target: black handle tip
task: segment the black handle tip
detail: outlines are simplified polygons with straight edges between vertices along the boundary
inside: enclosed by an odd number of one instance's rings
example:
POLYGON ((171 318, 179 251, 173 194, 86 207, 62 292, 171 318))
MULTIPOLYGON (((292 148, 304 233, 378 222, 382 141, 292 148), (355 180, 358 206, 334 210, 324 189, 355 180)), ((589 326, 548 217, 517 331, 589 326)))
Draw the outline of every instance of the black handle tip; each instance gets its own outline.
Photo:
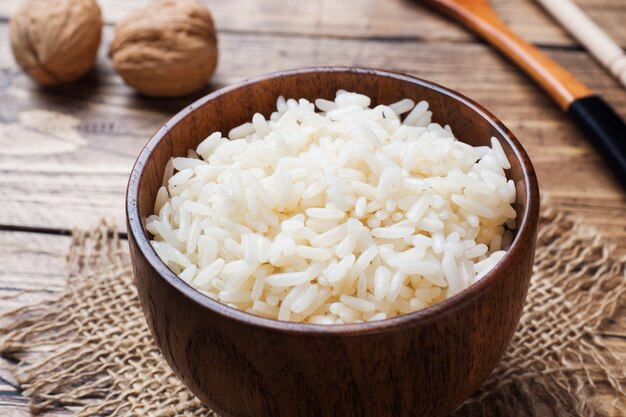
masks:
POLYGON ((569 117, 578 125, 600 154, 615 174, 617 179, 626 190, 626 124, 614 110, 601 98, 597 96, 591 96, 576 100, 570 106, 568 110, 569 117))

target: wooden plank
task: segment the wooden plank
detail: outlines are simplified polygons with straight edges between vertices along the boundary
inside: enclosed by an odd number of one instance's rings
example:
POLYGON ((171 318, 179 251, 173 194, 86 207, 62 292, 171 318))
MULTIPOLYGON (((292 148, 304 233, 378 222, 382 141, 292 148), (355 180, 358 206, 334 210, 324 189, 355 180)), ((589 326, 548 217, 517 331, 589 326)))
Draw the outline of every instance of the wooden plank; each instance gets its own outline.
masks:
MULTIPOLYGON (((0 253, 0 264, 4 266, 0 272, 0 312, 27 303, 33 303, 50 296, 64 288, 66 279, 65 262, 71 240, 69 236, 52 235, 37 233, 13 232, 0 232, 0 242, 3 249, 0 253)), ((0 373, 0 382, 3 377, 0 373)))
MULTIPOLYGON (((302 0, 269 2, 260 0, 231 0, 227 1, 205 1, 214 14, 217 26, 221 31, 315 35, 365 38, 380 37, 412 38, 424 40, 444 40, 465 41, 476 39, 464 30, 427 10, 416 0, 340 0, 302 0)), ((494 7, 502 18, 516 31, 531 42, 547 45, 572 46, 576 43, 531 0, 492 0, 494 7)), ((582 8, 603 27, 620 43, 626 46, 626 32, 622 24, 626 17, 626 11, 621 0, 577 0, 582 8)), ((113 24, 123 19, 133 9, 149 2, 149 0, 100 0, 105 20, 108 24, 113 24)), ((18 1, 0 2, 0 18, 8 19, 19 5, 18 1)))
MULTIPOLYGON (((111 216, 124 229, 123 199, 127 177, 137 153, 154 131, 175 112, 193 99, 164 100, 148 99, 135 95, 115 74, 104 56, 100 57, 97 70, 81 83, 59 89, 41 90, 15 67, 5 43, 7 28, 0 26, 0 92, 0 145, 4 150, 0 157, 0 224, 64 229, 92 226, 100 216, 111 216)), ((264 72, 301 66, 327 64, 372 66, 410 73, 457 89, 487 106, 506 123, 525 145, 536 166, 543 192, 553 194, 559 202, 565 203, 615 238, 620 250, 626 253, 626 232, 623 227, 615 227, 614 218, 606 215, 608 206, 614 215, 624 217, 626 206, 624 195, 589 145, 543 93, 507 62, 482 44, 463 44, 444 42, 419 44, 400 42, 370 41, 366 43, 353 39, 295 37, 287 38, 275 35, 225 33, 222 37, 222 58, 212 89, 264 72)), ((575 71, 577 75, 606 97, 622 114, 626 116, 626 97, 616 84, 582 52, 571 50, 550 50, 555 58, 575 71)), ((105 42, 111 38, 111 28, 107 28, 105 42)))
POLYGON ((71 237, 53 234, 1 231, 0 240, 3 249, 0 253, 0 264, 2 268, 0 272, 0 286, 3 291, 40 290, 47 292, 55 292, 61 290, 65 284, 65 261, 70 245, 71 237))
MULTIPOLYGON (((37 233, 15 232, 0 232, 0 246, 4 248, 0 255, 0 264, 4 265, 0 273, 0 312, 27 304, 35 303, 49 297, 54 293, 62 290, 65 284, 65 261, 69 248, 71 238, 67 236, 51 235, 37 233)), ((14 363, 4 358, 0 358, 0 415, 10 417, 24 417, 32 415, 28 408, 27 399, 22 396, 17 382, 13 376, 14 363)), ((69 411, 60 410, 54 412, 41 414, 45 417, 58 417, 71 415, 69 411)))

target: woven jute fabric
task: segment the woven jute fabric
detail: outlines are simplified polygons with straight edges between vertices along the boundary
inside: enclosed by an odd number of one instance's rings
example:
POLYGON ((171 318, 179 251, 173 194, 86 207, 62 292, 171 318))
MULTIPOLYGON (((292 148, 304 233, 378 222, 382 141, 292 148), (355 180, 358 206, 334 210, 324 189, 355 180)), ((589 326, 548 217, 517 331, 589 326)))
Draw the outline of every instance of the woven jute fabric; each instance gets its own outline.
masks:
MULTIPOLYGON (((210 416, 214 414, 190 394, 165 363, 153 342, 142 314, 134 284, 126 246, 105 222, 96 229, 89 232, 75 233, 68 260, 68 281, 66 290, 51 300, 4 313, 0 347, 1 354, 15 358, 27 358, 26 352, 43 349, 33 360, 24 359, 16 365, 15 375, 34 412, 69 406, 80 416, 108 415, 121 416, 210 416)), ((626 415, 626 372, 624 364, 605 344, 599 335, 602 326, 615 312, 626 291, 626 261, 612 258, 610 246, 594 230, 555 210, 547 209, 542 213, 534 273, 522 321, 510 347, 497 367, 482 387, 452 415, 460 416, 597 416, 626 415)))

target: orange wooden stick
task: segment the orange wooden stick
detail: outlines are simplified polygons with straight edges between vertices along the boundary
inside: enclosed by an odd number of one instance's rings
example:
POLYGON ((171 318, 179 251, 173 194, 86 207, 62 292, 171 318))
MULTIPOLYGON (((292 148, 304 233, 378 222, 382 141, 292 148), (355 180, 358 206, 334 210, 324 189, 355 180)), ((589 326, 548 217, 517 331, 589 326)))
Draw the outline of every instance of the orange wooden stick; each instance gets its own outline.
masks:
POLYGON ((589 88, 577 79, 568 71, 537 48, 527 42, 511 31, 503 21, 497 16, 487 0, 420 0, 424 3, 434 7, 448 15, 458 20, 481 36, 487 41, 512 60, 541 86, 557 103, 563 110, 567 111, 571 103, 578 99, 590 96, 593 94, 589 88))

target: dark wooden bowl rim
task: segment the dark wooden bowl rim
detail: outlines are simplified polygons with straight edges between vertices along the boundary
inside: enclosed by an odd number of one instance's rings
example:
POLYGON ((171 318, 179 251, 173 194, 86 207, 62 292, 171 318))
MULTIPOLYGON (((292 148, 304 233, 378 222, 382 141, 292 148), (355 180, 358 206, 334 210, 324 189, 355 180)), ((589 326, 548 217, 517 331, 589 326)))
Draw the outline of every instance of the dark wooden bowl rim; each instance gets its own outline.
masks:
POLYGON ((533 237, 532 228, 529 222, 536 221, 539 211, 539 190, 534 169, 527 154, 517 139, 499 120, 483 107, 461 94, 431 82, 403 74, 381 70, 350 67, 314 67, 282 71, 262 75, 218 90, 198 100, 181 111, 159 129, 142 150, 132 170, 127 188, 126 211, 129 226, 129 231, 142 254, 167 283, 180 292, 191 302, 230 318, 250 325, 272 329, 279 332, 350 337, 355 334, 378 333, 394 330, 419 321, 423 322, 437 320, 437 316, 460 308, 474 301, 485 288, 491 285, 498 279, 507 279, 506 271, 533 237), (143 167, 158 142, 162 140, 169 130, 191 113, 201 107, 206 103, 228 93, 268 79, 286 77, 298 74, 315 73, 328 72, 332 73, 347 72, 386 77, 419 85, 455 99, 479 114, 493 126, 511 146, 521 166, 526 186, 526 206, 524 212, 516 219, 518 223, 516 236, 512 245, 506 254, 493 269, 480 280, 463 291, 441 302, 418 311, 379 321, 362 323, 337 325, 323 325, 280 321, 255 315, 228 306, 203 295, 182 280, 166 266, 153 249, 139 214, 138 195, 143 167))

